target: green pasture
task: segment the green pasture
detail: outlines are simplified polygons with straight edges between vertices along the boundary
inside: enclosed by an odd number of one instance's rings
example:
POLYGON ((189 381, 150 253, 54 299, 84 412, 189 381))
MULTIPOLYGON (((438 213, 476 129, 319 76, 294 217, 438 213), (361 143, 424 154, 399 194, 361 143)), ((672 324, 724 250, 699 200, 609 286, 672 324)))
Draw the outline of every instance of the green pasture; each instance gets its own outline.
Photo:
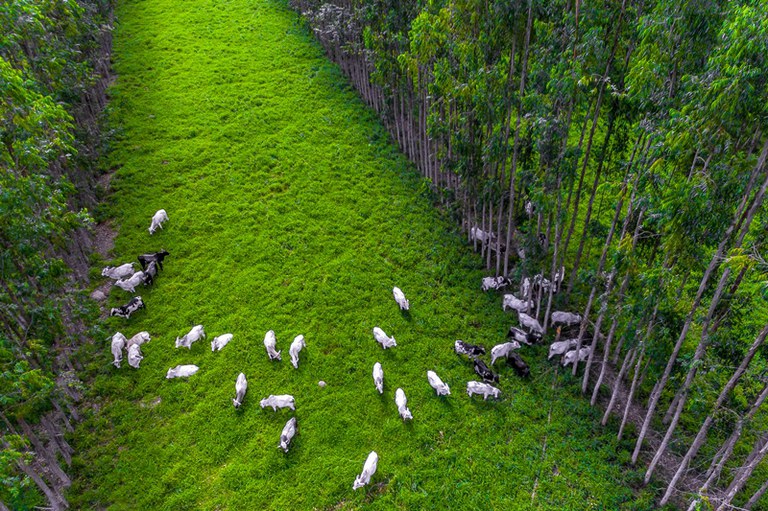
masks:
MULTIPOLYGON (((419 177, 312 38, 296 13, 278 0, 122 0, 117 9, 114 55, 117 80, 111 94, 110 125, 114 132, 108 166, 116 170, 107 212, 119 229, 111 263, 131 262, 140 253, 165 248, 171 253, 154 287, 139 290, 147 307, 129 320, 111 318, 105 323, 108 333, 88 355, 88 369, 96 374, 87 394, 93 405, 74 435, 74 484, 69 494, 73 509, 150 510, 469 509, 652 509, 652 494, 631 489, 638 476, 622 467, 632 443, 616 443, 613 430, 599 427, 599 411, 590 409, 569 377, 557 374, 543 347, 524 347, 520 353, 531 364, 532 380, 524 381, 500 363, 502 399, 496 401, 466 396, 466 381, 476 379, 471 364, 452 352, 455 339, 492 346, 503 341, 514 316, 502 312, 500 295, 481 293, 482 263, 452 225, 434 208, 419 177), (112 367, 109 336, 116 330, 130 336, 145 329, 152 335, 139 370, 112 367), (293 412, 259 408, 260 398, 279 393, 294 394, 299 431, 288 455, 277 448, 280 431, 293 412), (378 470, 368 488, 352 491, 352 483, 371 449, 379 452, 378 470), (201 323, 209 337, 187 349, 174 349, 174 339, 201 323), (404 388, 415 420, 403 424, 393 401, 397 387, 404 388), (283 361, 269 362, 262 341, 267 330, 275 330, 283 361), (165 380, 166 370, 178 364, 197 364, 201 371, 188 379, 165 380), (298 333, 307 339, 298 370, 290 365, 287 348, 298 333), (452 388, 451 396, 437 398, 425 378, 431 368, 452 388), (234 380, 243 371, 250 385, 242 408, 233 409, 234 380), (373 340, 372 327, 381 326, 399 345, 385 351, 373 340), (154 236, 147 232, 152 214, 163 207, 171 219, 154 236), (401 313, 392 297, 392 286, 400 286, 411 301, 411 313, 401 313), (377 360, 384 366, 385 393, 375 391, 370 371, 377 360), (228 331, 235 337, 221 352, 211 353, 209 340, 228 331)), ((131 294, 112 288, 108 306, 124 304, 131 294)))

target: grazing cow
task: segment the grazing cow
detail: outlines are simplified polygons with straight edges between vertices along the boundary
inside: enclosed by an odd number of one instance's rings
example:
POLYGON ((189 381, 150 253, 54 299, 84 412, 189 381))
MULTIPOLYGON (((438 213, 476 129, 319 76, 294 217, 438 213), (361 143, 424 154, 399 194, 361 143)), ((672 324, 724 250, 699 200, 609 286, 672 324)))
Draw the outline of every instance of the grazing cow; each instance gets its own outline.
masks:
POLYGON ((382 329, 378 327, 373 327, 373 333, 375 340, 381 344, 384 349, 392 347, 397 346, 396 342, 394 337, 388 337, 382 329))
POLYGON ((151 261, 149 263, 144 271, 144 276, 142 281, 145 286, 152 285, 158 273, 158 269, 156 261, 151 261))
POLYGON ((133 266, 134 268, 135 263, 128 263, 115 267, 105 267, 102 271, 102 276, 114 279, 121 279, 133 275, 134 271, 133 266))
POLYGON ((491 354, 492 358, 491 365, 494 365, 495 361, 499 358, 507 356, 514 350, 520 349, 521 345, 516 341, 511 341, 513 342, 508 342, 494 346, 491 350, 491 354))
POLYGON ((455 352, 460 355, 465 355, 471 358, 474 358, 478 356, 486 353, 485 348, 481 345, 473 345, 465 342, 461 340, 457 340, 454 345, 455 352))
POLYGON ((484 231, 477 227, 472 227, 470 230, 470 240, 474 241, 478 241, 482 243, 487 243, 495 241, 496 237, 495 233, 484 231))
POLYGON ((150 335, 147 331, 143 331, 136 334, 127 341, 126 345, 129 349, 133 344, 141 345, 150 341, 151 339, 150 335))
POLYGON ((274 331, 270 329, 266 334, 263 342, 270 360, 281 360, 281 351, 276 351, 276 337, 274 331))
POLYGON ((543 335, 543 328, 541 324, 534 318, 522 312, 519 312, 518 315, 521 326, 528 329, 533 332, 543 335))
POLYGON ((134 344, 129 347, 128 352, 128 365, 134 368, 139 368, 140 363, 143 358, 140 348, 140 345, 134 344))
POLYGON ((114 285, 119 287, 126 291, 133 293, 135 292, 135 287, 144 282, 145 276, 144 271, 140 271, 135 273, 130 277, 126 279, 121 279, 116 281, 114 285))
POLYGON ((407 400, 404 392, 401 388, 397 388, 395 395, 395 400, 399 413, 403 420, 410 420, 413 418, 411 413, 407 406, 407 400))
POLYGON ((211 343, 212 352, 215 351, 219 351, 230 342, 234 335, 230 333, 227 333, 219 336, 214 337, 211 343))
POLYGON ((237 378, 235 386, 236 392, 236 398, 233 399, 233 403, 235 408, 239 408, 242 403, 247 390, 247 386, 248 384, 244 373, 240 373, 237 378))
POLYGON ((409 301, 406 299, 404 294, 400 288, 394 286, 393 291, 393 295, 395 300, 399 306, 401 310, 409 310, 409 301))
POLYGON ((515 340, 524 344, 531 345, 532 343, 539 342, 542 338, 541 334, 533 332, 534 333, 528 333, 516 327, 511 326, 507 335, 507 337, 511 337, 515 339, 515 340))
POLYGON ((467 393, 470 397, 474 394, 479 394, 483 395, 485 401, 489 396, 496 398, 500 398, 500 390, 497 388, 485 383, 474 381, 469 381, 467 384, 467 393))
POLYGON ((186 334, 182 338, 177 337, 175 343, 176 348, 182 347, 186 347, 191 350, 191 344, 201 339, 206 337, 204 330, 203 325, 196 325, 186 334))
POLYGON ((111 352, 114 357, 113 365, 114 364, 116 368, 120 368, 120 366, 123 356, 123 349, 126 345, 127 340, 123 334, 118 332, 112 336, 111 347, 111 352))
POLYGON ((449 386, 442 381, 434 371, 428 370, 427 375, 428 381, 430 385, 436 392, 437 396, 450 395, 450 390, 449 386))
POLYGON ((290 444, 296 432, 296 428, 297 422, 295 417, 292 417, 285 425, 281 433, 279 447, 283 449, 286 454, 290 444))
POLYGON ((568 326, 580 323, 582 319, 581 315, 573 313, 559 311, 555 311, 551 313, 550 319, 553 325, 558 324, 563 324, 568 326))
POLYGON ((291 362, 294 368, 298 368, 299 357, 299 353, 302 348, 306 347, 305 341, 303 335, 297 335, 293 341, 290 346, 289 351, 291 362))
POLYGON ((295 403, 293 395, 271 395, 266 398, 261 400, 260 403, 261 408, 264 408, 268 406, 272 407, 275 412, 279 408, 283 408, 287 407, 295 411, 295 403))
POLYGON ((504 311, 511 308, 519 312, 527 312, 534 305, 532 300, 525 301, 517 298, 512 294, 505 294, 503 297, 502 307, 504 311))
POLYGON ((591 346, 587 346, 577 350, 573 350, 566 352, 563 358, 562 365, 566 366, 570 364, 574 364, 578 356, 578 361, 581 362, 586 361, 588 358, 591 350, 591 346))
POLYGON ((371 478, 376 472, 378 460, 378 455, 375 451, 371 451, 366 460, 361 474, 356 477, 353 486, 353 491, 368 484, 371 478))
POLYGON ((479 359, 474 359, 474 369, 477 374, 486 382, 491 383, 499 383, 499 378, 497 374, 493 373, 483 361, 479 359))
POLYGON ((378 390, 380 394, 383 394, 383 370, 381 364, 378 362, 376 362, 373 367, 373 378, 375 385, 376 389, 378 390))
POLYGON ((199 370, 198 366, 189 364, 191 365, 178 365, 175 367, 168 370, 166 377, 168 379, 180 377, 188 377, 194 374, 199 370))
POLYGON ((141 296, 132 297, 127 304, 110 310, 110 316, 115 316, 124 318, 129 319, 131 315, 138 310, 145 307, 141 296))
POLYGON ((575 338, 562 341, 555 342, 550 345, 548 356, 548 360, 557 355, 561 355, 565 353, 569 350, 576 347, 578 343, 578 339, 575 338))
POLYGON ((145 269, 150 262, 155 261, 161 271, 163 268, 163 262, 164 258, 168 256, 169 252, 164 249, 158 252, 143 254, 137 257, 142 268, 142 270, 145 269))
POLYGON ((510 280, 502 276, 496 277, 483 277, 481 284, 481 288, 483 291, 494 290, 498 290, 510 284, 511 282, 510 280))
POLYGON ((531 280, 527 277, 526 277, 522 280, 521 285, 521 295, 525 298, 529 297, 532 289, 532 285, 531 280))
POLYGON ((512 352, 507 355, 507 364, 512 366, 518 376, 523 377, 530 377, 530 370, 528 365, 520 356, 520 355, 514 352, 512 352))
POLYGON ((154 234, 158 227, 162 229, 162 223, 169 220, 166 211, 163 209, 159 209, 153 216, 151 220, 151 224, 148 230, 149 230, 150 235, 154 234))

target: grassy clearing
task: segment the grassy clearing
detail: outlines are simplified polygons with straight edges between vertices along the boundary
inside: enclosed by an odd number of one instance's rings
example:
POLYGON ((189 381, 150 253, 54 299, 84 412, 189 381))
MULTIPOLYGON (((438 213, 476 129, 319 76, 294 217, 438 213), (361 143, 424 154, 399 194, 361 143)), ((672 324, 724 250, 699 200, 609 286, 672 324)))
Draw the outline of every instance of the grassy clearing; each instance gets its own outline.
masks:
MULTIPOLYGON (((120 2, 115 47, 118 82, 113 92, 111 122, 120 129, 109 163, 118 169, 110 211, 121 227, 114 251, 115 262, 131 261, 141 252, 166 248, 171 254, 154 288, 139 291, 148 307, 130 320, 110 319, 106 329, 131 335, 144 329, 152 333, 140 370, 112 368, 108 338, 90 354, 93 410, 73 438, 78 453, 71 497, 75 509, 480 509, 649 509, 649 494, 634 495, 616 461, 626 456, 629 445, 619 445, 596 424, 594 413, 553 375, 542 347, 523 350, 535 376, 532 382, 520 381, 509 368, 502 368, 501 402, 467 399, 465 381, 475 379, 472 367, 451 351, 455 338, 492 345, 501 341, 513 317, 500 312, 500 297, 480 292, 481 264, 422 194, 417 175, 387 141, 385 133, 286 6, 273 0, 128 1, 120 2), (296 398, 299 433, 288 456, 276 448, 280 432, 291 413, 259 409, 258 400, 271 393, 292 393, 296 398), (351 484, 371 449, 381 455, 374 485, 353 493, 351 484), (174 339, 201 322, 209 337, 188 350, 174 348, 174 339), (396 387, 405 389, 415 421, 403 425, 393 404, 396 387), (438 399, 426 382, 426 370, 433 369, 451 386, 454 395, 438 399), (285 360, 270 363, 261 342, 268 329, 274 329, 285 360), (201 371, 187 381, 164 379, 168 367, 195 362, 201 371), (249 379, 248 393, 239 412, 231 404, 236 376, 242 371, 249 379), (289 366, 287 348, 298 333, 307 338, 298 371, 289 366), (377 325, 396 338, 399 346, 383 352, 370 332, 377 325), (147 231, 152 213, 166 208, 171 221, 151 238, 147 231), (411 299, 412 313, 401 314, 390 294, 395 284, 411 299), (385 395, 375 392, 370 371, 379 360, 385 372, 385 395), (228 331, 235 338, 221 353, 210 353, 209 340, 228 331)), ((124 304, 130 295, 115 287, 109 305, 124 304)))

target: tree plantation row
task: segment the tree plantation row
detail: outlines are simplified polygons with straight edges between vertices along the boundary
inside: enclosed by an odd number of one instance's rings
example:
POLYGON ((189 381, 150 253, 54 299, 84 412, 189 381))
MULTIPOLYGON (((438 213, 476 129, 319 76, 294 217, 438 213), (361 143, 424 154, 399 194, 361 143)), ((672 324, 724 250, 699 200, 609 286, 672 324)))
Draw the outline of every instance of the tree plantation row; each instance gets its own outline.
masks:
POLYGON ((439 206, 449 212, 484 259, 489 275, 511 277, 514 282, 541 272, 553 281, 559 268, 568 268, 562 295, 542 295, 539 316, 544 321, 555 306, 583 312, 578 342, 595 346, 582 371, 581 387, 593 406, 605 394, 605 425, 611 413, 622 415, 620 438, 631 408, 641 406, 631 463, 645 466, 644 484, 660 471, 665 489, 659 503, 753 509, 767 490, 768 417, 762 406, 768 392, 766 372, 766 217, 763 197, 768 187, 768 24, 768 4, 756 1, 712 1, 624 0, 620 2, 443 0, 420 2, 293 0, 292 5, 301 12, 330 57, 338 63, 367 104, 377 111, 395 140, 429 182, 439 206), (649 441, 649 433, 657 429, 660 440, 649 441), (595 338, 585 339, 588 326, 595 338), (615 380, 606 388, 609 373, 615 380))

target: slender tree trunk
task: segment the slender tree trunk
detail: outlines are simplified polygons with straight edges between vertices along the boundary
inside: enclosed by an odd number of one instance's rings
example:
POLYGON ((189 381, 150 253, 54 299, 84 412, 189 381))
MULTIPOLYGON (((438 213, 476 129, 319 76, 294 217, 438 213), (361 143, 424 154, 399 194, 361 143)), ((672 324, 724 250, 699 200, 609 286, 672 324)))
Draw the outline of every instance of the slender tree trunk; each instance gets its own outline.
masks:
POLYGON ((637 351, 636 348, 632 348, 627 351, 619 372, 614 381, 611 397, 604 413, 601 423, 604 427, 606 425, 619 394, 618 390, 621 386, 621 381, 627 371, 633 364, 637 355, 637 351))
POLYGON ((756 468, 768 452, 768 432, 764 432, 757 440, 751 454, 747 459, 748 461, 737 472, 733 480, 727 489, 724 497, 720 504, 715 511, 724 511, 731 503, 736 494, 742 489, 749 479, 756 468))
POLYGON ((645 345, 643 345, 635 367, 634 375, 631 384, 629 393, 625 407, 624 412, 617 436, 617 440, 621 440, 624 428, 627 422, 631 408, 631 404, 636 390, 639 386, 645 374, 646 374, 649 363, 647 361, 645 367, 641 370, 642 361, 645 351, 645 345))
POLYGON ((759 489, 755 493, 743 507, 747 511, 751 510, 753 506, 757 503, 768 490, 768 478, 759 489))

